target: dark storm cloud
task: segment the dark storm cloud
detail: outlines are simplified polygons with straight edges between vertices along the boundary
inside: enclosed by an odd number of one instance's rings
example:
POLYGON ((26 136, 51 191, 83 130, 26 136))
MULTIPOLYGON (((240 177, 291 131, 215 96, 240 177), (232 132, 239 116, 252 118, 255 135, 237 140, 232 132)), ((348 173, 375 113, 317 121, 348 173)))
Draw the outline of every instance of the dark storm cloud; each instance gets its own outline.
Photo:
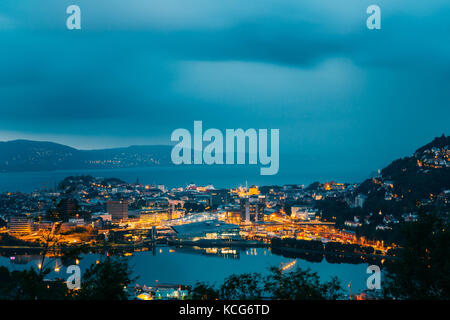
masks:
POLYGON ((203 120, 206 127, 222 128, 247 127, 280 128, 282 149, 294 154, 292 159, 314 153, 319 158, 329 158, 346 166, 353 161, 352 150, 366 156, 365 170, 407 153, 442 132, 448 133, 450 52, 450 4, 446 1, 430 1, 419 3, 408 1, 375 1, 382 8, 382 30, 370 31, 365 27, 366 7, 374 1, 296 1, 290 0, 236 1, 182 0, 148 1, 132 0, 64 1, 23 1, 3 0, 0 7, 0 132, 15 132, 38 138, 71 136, 78 146, 92 146, 96 137, 104 137, 98 144, 133 143, 144 141, 168 142, 172 130, 178 127, 192 127, 192 120, 203 120), (76 3, 82 8, 82 31, 65 30, 66 6, 76 3))

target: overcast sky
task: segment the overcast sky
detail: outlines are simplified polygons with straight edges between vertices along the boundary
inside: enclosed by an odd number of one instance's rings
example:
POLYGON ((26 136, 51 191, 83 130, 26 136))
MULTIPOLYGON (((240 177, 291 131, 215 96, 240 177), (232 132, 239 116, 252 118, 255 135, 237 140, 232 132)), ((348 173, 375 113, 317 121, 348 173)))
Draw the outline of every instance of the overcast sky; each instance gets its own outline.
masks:
POLYGON ((434 137, 450 131, 450 1, 361 0, 89 0, 0 0, 0 141, 22 138, 53 141, 85 149, 145 144, 169 144, 172 130, 182 127, 192 130, 194 120, 203 120, 203 128, 279 128, 281 149, 280 165, 300 165, 309 167, 331 166, 333 170, 369 172, 387 164, 395 158, 408 155, 434 137), (82 13, 82 30, 69 31, 66 27, 66 7, 72 4, 80 5, 82 13), (367 30, 366 25, 366 8, 372 4, 380 5, 382 14, 382 30, 367 30))

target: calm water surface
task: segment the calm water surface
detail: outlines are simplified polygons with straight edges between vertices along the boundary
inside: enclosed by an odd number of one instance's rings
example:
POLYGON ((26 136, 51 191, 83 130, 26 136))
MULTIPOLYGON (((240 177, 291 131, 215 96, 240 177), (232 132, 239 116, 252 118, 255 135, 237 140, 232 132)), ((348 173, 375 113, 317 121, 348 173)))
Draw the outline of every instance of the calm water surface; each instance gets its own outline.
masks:
POLYGON ((118 178, 128 183, 134 183, 138 178, 140 183, 147 184, 163 184, 169 187, 176 187, 185 186, 190 183, 201 185, 213 184, 217 188, 228 188, 255 184, 260 185, 309 184, 315 181, 343 181, 347 182, 362 181, 364 178, 354 177, 350 174, 338 176, 331 173, 324 173, 318 174, 307 172, 300 172, 301 168, 293 169, 281 167, 279 173, 273 176, 261 176, 259 166, 241 165, 225 166, 190 165, 192 166, 178 166, 100 170, 70 170, 35 172, 0 172, 0 192, 17 192, 31 192, 37 189, 51 189, 67 176, 80 175, 91 175, 95 177, 118 178))
MULTIPOLYGON (((207 281, 221 284, 225 278, 233 273, 237 274, 253 272, 267 273, 271 266, 279 267, 281 263, 290 262, 294 259, 287 258, 271 253, 269 249, 263 248, 248 248, 243 250, 236 249, 238 254, 226 257, 212 255, 189 249, 185 251, 168 247, 157 247, 155 251, 135 252, 130 259, 130 263, 133 267, 135 276, 140 276, 136 283, 150 285, 154 285, 156 281, 160 283, 181 284, 193 284, 197 281, 207 281)), ((345 288, 350 281, 352 282, 352 290, 356 291, 365 289, 367 276, 366 271, 368 264, 330 264, 325 259, 318 263, 297 259, 297 266, 305 268, 309 267, 320 275, 322 281, 328 280, 333 276, 337 276, 345 288)), ((36 267, 38 263, 38 256, 17 257, 13 260, 8 257, 0 257, 0 265, 6 266, 11 270, 23 270, 32 266, 36 267)), ((98 259, 98 254, 87 254, 81 260, 80 265, 83 270, 98 259)), ((58 274, 53 271, 52 276, 66 277, 66 269, 63 266, 58 274)), ((55 263, 53 259, 50 266, 55 267, 55 263)))

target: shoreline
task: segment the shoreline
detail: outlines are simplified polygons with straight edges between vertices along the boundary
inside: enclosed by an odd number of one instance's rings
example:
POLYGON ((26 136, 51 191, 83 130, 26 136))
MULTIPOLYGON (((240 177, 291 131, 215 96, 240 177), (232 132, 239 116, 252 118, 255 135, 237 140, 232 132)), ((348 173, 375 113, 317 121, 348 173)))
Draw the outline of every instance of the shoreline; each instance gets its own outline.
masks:
MULTIPOLYGON (((194 241, 179 241, 167 240, 165 241, 148 241, 137 244, 108 244, 107 248, 104 245, 100 246, 88 246, 84 248, 87 250, 110 249, 112 250, 117 249, 133 249, 155 247, 158 245, 165 245, 171 247, 188 247, 211 248, 215 247, 252 248, 268 248, 278 250, 281 252, 304 254, 333 254, 337 256, 360 256, 381 259, 396 259, 395 256, 375 254, 348 252, 341 252, 322 250, 310 250, 281 246, 274 246, 269 243, 259 241, 251 240, 223 241, 210 241, 206 240, 194 241)), ((0 253, 4 250, 23 250, 36 252, 45 249, 41 246, 0 246, 0 253)))

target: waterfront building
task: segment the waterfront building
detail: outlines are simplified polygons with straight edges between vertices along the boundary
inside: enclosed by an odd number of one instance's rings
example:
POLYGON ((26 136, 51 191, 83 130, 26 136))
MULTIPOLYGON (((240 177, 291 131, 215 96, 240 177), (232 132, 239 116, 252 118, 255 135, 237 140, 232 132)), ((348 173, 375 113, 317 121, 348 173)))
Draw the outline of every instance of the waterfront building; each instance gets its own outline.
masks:
POLYGON ((249 197, 242 198, 240 199, 241 205, 241 220, 246 222, 255 221, 253 222, 264 220, 265 196, 258 196, 254 195, 249 197))
POLYGON ((204 221, 187 224, 172 226, 172 228, 175 232, 175 238, 179 240, 191 241, 206 240, 240 240, 240 226, 233 224, 228 224, 218 220, 207 220, 209 221, 204 221))
POLYGON ((38 226, 38 230, 41 231, 50 231, 52 228, 54 223, 51 221, 39 221, 38 226))
POLYGON ((24 215, 19 215, 15 216, 11 216, 9 219, 8 226, 10 230, 10 232, 16 233, 27 234, 31 233, 31 231, 32 225, 31 220, 28 216, 24 215))
POLYGON ((58 206, 59 206, 61 214, 61 216, 66 217, 70 217, 75 216, 78 206, 78 202, 76 199, 70 198, 65 198, 60 201, 58 206))
POLYGON ((317 210, 310 207, 304 206, 295 206, 291 207, 291 218, 295 219, 306 220, 313 220, 318 212, 317 210))
POLYGON ((84 219, 78 219, 72 218, 74 219, 69 219, 69 221, 67 222, 72 223, 78 226, 84 226, 85 224, 85 223, 84 219))
POLYGON ((225 189, 220 189, 216 190, 212 190, 210 191, 211 199, 211 206, 213 206, 226 205, 229 201, 229 190, 225 189))
POLYGON ((116 201, 112 200, 108 200, 110 201, 107 201, 107 213, 111 215, 113 221, 126 221, 128 218, 128 201, 126 200, 120 200, 116 201))
POLYGON ((102 219, 104 222, 107 221, 112 222, 112 215, 110 214, 102 213, 97 216, 102 219))
POLYGON ((72 231, 76 228, 78 227, 77 223, 71 222, 65 222, 61 224, 60 229, 61 232, 67 232, 72 231))
POLYGON ((202 204, 206 207, 211 206, 211 195, 207 194, 199 194, 194 196, 193 199, 196 203, 202 204))
POLYGON ((241 206, 241 221, 249 222, 250 220, 250 208, 249 199, 247 198, 241 198, 240 202, 241 206))

